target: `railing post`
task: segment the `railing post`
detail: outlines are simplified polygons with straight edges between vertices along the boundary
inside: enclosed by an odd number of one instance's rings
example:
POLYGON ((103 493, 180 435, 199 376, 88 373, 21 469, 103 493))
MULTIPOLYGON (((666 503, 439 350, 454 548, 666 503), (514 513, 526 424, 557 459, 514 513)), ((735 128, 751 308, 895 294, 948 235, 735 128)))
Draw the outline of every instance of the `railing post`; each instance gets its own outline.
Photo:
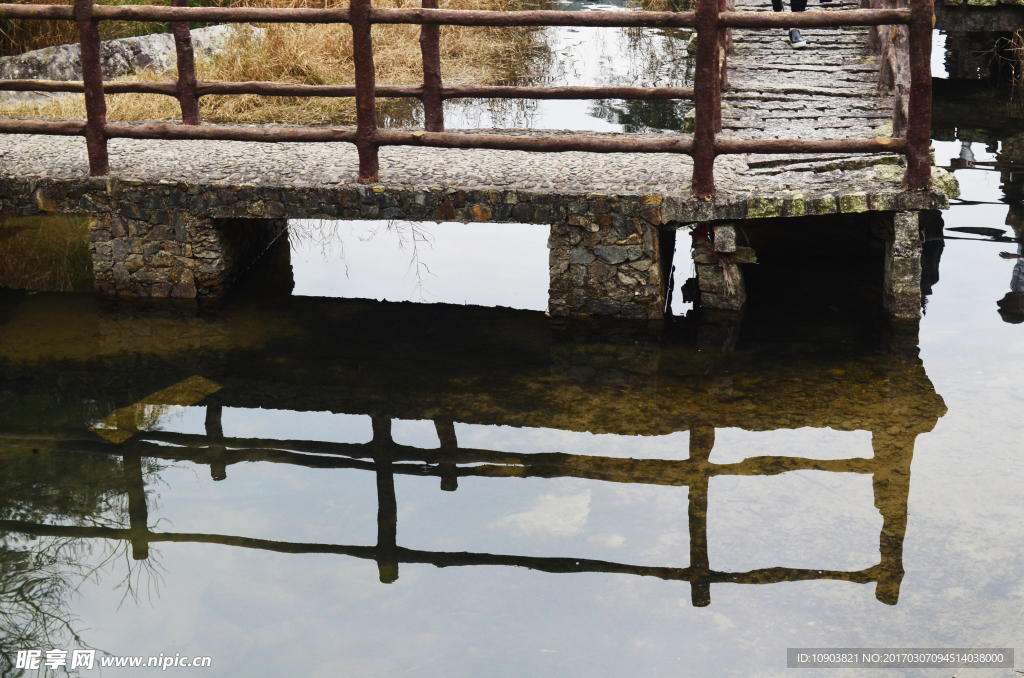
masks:
POLYGON ((87 115, 86 138, 90 175, 101 176, 109 173, 109 163, 105 136, 106 112, 100 56, 100 40, 98 22, 92 18, 93 0, 74 0, 74 10, 80 37, 80 49, 87 115))
MULTIPOLYGON (((420 44, 422 56, 424 83, 422 102, 424 109, 425 130, 429 132, 443 132, 444 128, 441 69, 439 40, 440 26, 424 24, 421 27, 420 44)), ((426 9, 438 9, 438 0, 422 0, 422 7, 426 9)))
POLYGON ((931 187, 930 128, 932 101, 931 63, 932 35, 934 16, 934 0, 910 0, 911 18, 909 27, 910 75, 910 95, 908 104, 907 149, 907 168, 904 184, 906 189, 925 189, 931 187))
POLYGON ((397 557, 397 503, 394 480, 392 453, 393 440, 391 430, 391 419, 385 415, 372 416, 374 454, 373 457, 375 468, 378 502, 378 533, 375 556, 379 572, 379 578, 382 583, 389 584, 399 579, 399 565, 397 557))
POLYGON ((357 134, 356 142, 359 159, 359 183, 376 183, 379 179, 379 167, 377 137, 377 117, 375 99, 375 72, 371 32, 370 13, 372 0, 350 0, 350 18, 353 34, 353 55, 355 71, 357 134))
POLYGON ((694 87, 695 116, 692 189, 693 195, 700 198, 712 198, 715 192, 713 170, 715 155, 714 145, 720 93, 719 75, 720 71, 718 29, 719 0, 698 0, 696 12, 696 26, 698 41, 694 87))
POLYGON ((141 457, 138 453, 125 453, 122 458, 122 469, 128 503, 129 525, 130 540, 132 548, 132 559, 137 560, 144 560, 148 558, 148 511, 141 457))
MULTIPOLYGON (((177 97, 181 106, 182 122, 187 125, 199 125, 200 121, 197 92, 197 79, 195 69, 194 52, 188 22, 172 22, 171 26, 176 48, 178 77, 177 85, 178 91, 177 97)), ((172 0, 172 5, 176 7, 189 7, 189 0, 172 0)))
MULTIPOLYGON (((435 418, 434 422, 439 441, 442 454, 455 455, 458 451, 458 444, 453 421, 449 419, 435 418)), ((456 464, 448 460, 438 463, 438 469, 441 479, 440 488, 444 491, 456 491, 458 487, 458 477, 456 464)))
POLYGON ((715 428, 708 426, 692 426, 690 432, 690 458, 694 463, 696 471, 690 481, 688 488, 688 522, 690 546, 691 594, 691 602, 694 607, 707 607, 710 603, 710 569, 707 530, 708 486, 709 482, 708 463, 710 453, 714 444, 715 428))

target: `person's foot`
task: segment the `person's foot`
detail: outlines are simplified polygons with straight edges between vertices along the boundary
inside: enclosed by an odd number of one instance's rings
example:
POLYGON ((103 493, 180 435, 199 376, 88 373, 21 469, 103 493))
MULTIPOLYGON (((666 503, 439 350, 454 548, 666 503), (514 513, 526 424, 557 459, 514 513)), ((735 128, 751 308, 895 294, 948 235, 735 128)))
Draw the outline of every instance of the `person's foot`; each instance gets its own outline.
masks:
POLYGON ((806 47, 807 43, 803 38, 799 30, 795 29, 791 29, 789 32, 789 40, 792 48, 799 49, 806 47))

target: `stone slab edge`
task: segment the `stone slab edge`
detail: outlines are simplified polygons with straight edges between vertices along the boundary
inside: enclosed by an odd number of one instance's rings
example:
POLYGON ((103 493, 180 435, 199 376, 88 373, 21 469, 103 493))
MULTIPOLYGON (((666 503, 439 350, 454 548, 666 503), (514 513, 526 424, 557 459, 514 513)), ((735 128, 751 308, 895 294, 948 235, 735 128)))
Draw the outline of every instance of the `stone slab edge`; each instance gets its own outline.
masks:
POLYGON ((762 195, 754 193, 724 193, 712 200, 662 194, 567 194, 509 190, 434 188, 424 190, 387 186, 268 187, 245 185, 146 182, 106 177, 67 180, 40 178, 0 177, 0 213, 29 215, 50 212, 97 214, 117 212, 136 220, 163 220, 167 210, 182 210, 201 218, 284 218, 392 220, 564 224, 594 229, 610 226, 616 215, 641 218, 654 226, 669 227, 706 221, 808 216, 879 211, 907 211, 947 209, 949 187, 912 191, 884 188, 805 194, 793 191, 762 195))

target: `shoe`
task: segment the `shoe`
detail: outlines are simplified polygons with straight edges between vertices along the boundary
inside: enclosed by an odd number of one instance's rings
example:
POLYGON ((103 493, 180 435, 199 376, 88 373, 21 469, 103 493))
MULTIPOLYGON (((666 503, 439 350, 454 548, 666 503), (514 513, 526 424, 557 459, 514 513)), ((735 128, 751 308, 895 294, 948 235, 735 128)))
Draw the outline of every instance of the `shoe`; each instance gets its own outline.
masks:
POLYGON ((791 29, 789 32, 789 40, 792 48, 799 49, 806 47, 807 43, 803 38, 799 30, 795 29, 791 29))

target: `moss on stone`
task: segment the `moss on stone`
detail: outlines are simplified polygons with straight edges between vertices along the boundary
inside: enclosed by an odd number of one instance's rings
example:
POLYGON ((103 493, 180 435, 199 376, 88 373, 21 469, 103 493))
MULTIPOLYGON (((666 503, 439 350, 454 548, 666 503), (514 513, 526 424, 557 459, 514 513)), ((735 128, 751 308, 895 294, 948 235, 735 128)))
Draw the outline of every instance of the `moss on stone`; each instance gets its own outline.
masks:
POLYGON ((905 172, 905 168, 899 165, 890 165, 878 165, 872 168, 872 178, 879 181, 890 181, 901 180, 905 172))
POLYGON ((825 196, 814 200, 814 214, 819 215, 836 213, 837 211, 836 201, 834 196, 825 196))
POLYGON ((853 193, 841 195, 839 198, 839 205, 841 213, 856 213, 865 212, 869 210, 867 193, 862 191, 853 193))
POLYGON ((932 180, 935 187, 943 192, 950 200, 959 197, 960 191, 958 182, 953 174, 937 167, 931 167, 932 176, 932 180))
POLYGON ((781 216, 783 207, 783 198, 773 198, 755 197, 748 200, 747 211, 747 218, 772 218, 781 216))
POLYGON ((803 195, 797 194, 792 197, 791 202, 791 207, 786 216, 801 217, 806 215, 806 203, 803 195))

